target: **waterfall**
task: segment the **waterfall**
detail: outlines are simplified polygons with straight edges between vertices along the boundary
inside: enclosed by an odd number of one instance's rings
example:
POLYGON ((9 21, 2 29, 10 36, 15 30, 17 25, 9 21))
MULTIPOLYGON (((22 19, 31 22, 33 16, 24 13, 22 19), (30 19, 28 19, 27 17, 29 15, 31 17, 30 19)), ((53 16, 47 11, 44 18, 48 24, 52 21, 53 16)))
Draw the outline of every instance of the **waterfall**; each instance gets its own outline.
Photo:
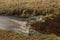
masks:
POLYGON ((19 21, 12 19, 8 19, 11 21, 16 23, 20 25, 19 28, 15 28, 14 30, 20 32, 27 33, 28 34, 29 33, 30 25, 26 25, 29 23, 26 21, 19 21))
POLYGON ((33 30, 30 30, 31 27, 31 25, 30 25, 31 23, 35 23, 35 22, 40 21, 40 22, 45 22, 45 18, 53 16, 54 14, 46 14, 45 16, 39 15, 39 16, 34 16, 34 17, 31 17, 27 19, 26 21, 22 21, 22 20, 17 20, 13 18, 10 18, 5 16, 0 16, 0 29, 3 29, 3 30, 10 30, 10 31, 14 31, 20 33, 21 32, 28 34, 30 33, 30 31, 33 31, 34 32, 35 30, 34 31, 33 30), (17 24, 19 25, 16 27, 17 24), (15 25, 14 23, 16 23, 15 25), (14 25, 13 24, 14 24, 14 25))

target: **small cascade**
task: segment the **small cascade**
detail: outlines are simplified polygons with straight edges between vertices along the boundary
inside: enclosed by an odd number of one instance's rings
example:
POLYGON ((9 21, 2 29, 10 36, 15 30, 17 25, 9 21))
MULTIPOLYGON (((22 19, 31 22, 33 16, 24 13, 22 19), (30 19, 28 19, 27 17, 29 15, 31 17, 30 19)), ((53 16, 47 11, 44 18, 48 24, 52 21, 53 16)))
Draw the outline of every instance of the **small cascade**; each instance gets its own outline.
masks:
POLYGON ((17 28, 13 29, 19 33, 20 32, 27 33, 28 35, 30 27, 28 24, 27 26, 28 22, 26 21, 19 21, 12 19, 8 19, 11 21, 20 25, 18 27, 20 28, 17 28))
MULTIPOLYGON (((28 18, 27 19, 23 21, 21 20, 17 20, 13 18, 11 18, 4 16, 0 16, 0 29, 13 31, 20 33, 22 32, 23 33, 28 34, 33 32, 34 32, 32 29, 32 32, 31 31, 30 27, 31 29, 31 25, 29 24, 33 23, 38 22, 38 21, 42 23, 43 22, 45 22, 46 18, 49 18, 55 15, 56 14, 46 14, 45 16, 41 15, 37 16, 35 16, 28 18), (16 26, 17 25, 19 26, 16 26)), ((36 30, 35 32, 37 32, 36 30)))
MULTIPOLYGON (((19 20, 9 19, 9 21, 11 21, 20 25, 20 26, 18 26, 19 28, 16 28, 14 30, 17 31, 19 33, 19 32, 22 32, 28 34, 30 33, 30 31, 33 31, 31 32, 32 33, 32 32, 37 32, 37 31, 34 30, 34 31, 30 29, 31 28, 31 25, 30 25, 32 23, 38 22, 38 21, 42 23, 42 22, 45 22, 46 18, 48 18, 54 15, 54 14, 46 14, 45 16, 39 15, 39 16, 34 16, 27 19, 27 20, 24 21, 18 21, 19 20)), ((39 33, 39 32, 38 32, 39 33)))

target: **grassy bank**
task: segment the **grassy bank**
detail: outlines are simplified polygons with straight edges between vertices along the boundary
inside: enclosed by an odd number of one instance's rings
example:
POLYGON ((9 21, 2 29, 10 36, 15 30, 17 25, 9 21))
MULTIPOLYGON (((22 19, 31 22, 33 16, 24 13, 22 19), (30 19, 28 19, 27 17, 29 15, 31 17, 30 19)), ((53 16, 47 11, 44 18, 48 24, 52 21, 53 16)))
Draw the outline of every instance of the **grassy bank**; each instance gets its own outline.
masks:
POLYGON ((53 35, 38 35, 34 34, 29 36, 24 36, 23 34, 19 34, 14 32, 8 31, 0 30, 1 34, 0 32, 0 40, 60 40, 60 37, 57 36, 52 34, 53 35))
POLYGON ((60 4, 59 6, 60 2, 59 0, 55 1, 57 0, 46 1, 48 0, 44 1, 35 0, 37 1, 32 1, 28 0, 30 1, 24 0, 26 1, 22 0, 24 1, 20 0, 16 1, 18 0, 14 1, 14 0, 7 1, 9 0, 5 0, 5 2, 3 2, 3 0, 0 2, 0 14, 13 15, 18 15, 19 17, 22 16, 26 16, 24 15, 29 16, 40 15, 40 14, 44 15, 45 14, 49 14, 53 13, 51 14, 56 13, 60 13, 60 4), (18 3, 18 1, 19 1, 19 2, 18 3))

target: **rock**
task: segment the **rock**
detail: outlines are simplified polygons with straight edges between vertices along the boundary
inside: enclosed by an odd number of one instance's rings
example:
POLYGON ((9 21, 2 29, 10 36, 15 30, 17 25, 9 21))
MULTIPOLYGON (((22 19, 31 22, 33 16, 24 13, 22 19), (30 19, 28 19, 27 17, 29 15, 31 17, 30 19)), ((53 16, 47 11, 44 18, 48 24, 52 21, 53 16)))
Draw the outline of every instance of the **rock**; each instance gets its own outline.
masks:
POLYGON ((31 24, 31 27, 35 30, 39 32, 41 32, 45 34, 53 34, 51 33, 58 35, 60 35, 60 23, 55 20, 51 19, 47 19, 44 23, 40 23, 38 22, 31 24))

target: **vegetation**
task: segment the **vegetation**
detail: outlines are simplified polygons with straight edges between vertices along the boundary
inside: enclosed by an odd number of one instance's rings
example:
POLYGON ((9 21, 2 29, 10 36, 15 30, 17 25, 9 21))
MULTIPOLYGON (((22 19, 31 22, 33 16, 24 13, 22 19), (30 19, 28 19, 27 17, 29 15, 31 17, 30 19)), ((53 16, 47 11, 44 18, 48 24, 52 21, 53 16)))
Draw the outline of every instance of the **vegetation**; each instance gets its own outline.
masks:
MULTIPOLYGON (((24 0, 22 1, 22 0, 16 0, 16 1, 15 0, 11 0, 11 1, 5 0, 5 2, 3 2, 3 0, 0 1, 0 13, 1 15, 17 16, 17 17, 30 17, 30 16, 37 16, 37 15, 42 15, 45 16, 46 14, 53 14, 53 16, 50 16, 44 20, 46 20, 46 22, 40 23, 40 22, 33 23, 31 25, 33 29, 37 30, 38 31, 40 32, 41 31, 42 33, 44 33, 44 34, 53 34, 54 33, 54 34, 57 34, 59 36, 60 32, 59 30, 60 30, 60 0, 49 0, 49 1, 48 0, 45 0, 45 1, 40 1, 38 0, 38 1, 34 1, 33 0, 31 1, 29 0, 28 2, 27 0, 24 1, 24 0), (47 31, 47 30, 49 30, 47 31), (19 2, 18 1, 19 1, 19 2)), ((15 33, 12 33, 13 36, 11 36, 11 38, 14 37, 12 40, 14 39, 15 40, 16 39, 17 40, 18 39, 18 40, 21 39, 21 40, 60 40, 60 38, 55 35, 53 35, 51 36, 51 35, 42 35, 42 36, 40 36, 38 35, 38 36, 35 36, 35 34, 31 36, 26 37, 22 35, 22 36, 19 34, 19 35, 16 35, 17 33, 16 34, 15 33), (17 38, 16 36, 18 36, 17 38), (22 37, 20 38, 20 37, 22 37)), ((10 33, 6 33, 6 34, 8 34, 8 35, 6 35, 7 37, 9 37, 9 35, 11 35, 10 33)), ((2 32, 1 34, 3 34, 2 32)), ((0 37, 1 40, 1 37, 0 37)), ((4 40, 3 38, 2 38, 4 40)), ((5 34, 5 33, 4 33, 5 34)), ((3 37, 3 36, 2 36, 3 37)), ((5 37, 5 36, 4 36, 5 37)), ((11 40, 11 39, 10 40, 11 40)))
POLYGON ((14 32, 8 31, 0 30, 1 34, 0 32, 0 40, 60 40, 60 37, 56 37, 58 36, 52 34, 50 35, 37 35, 36 33, 32 35, 24 36, 23 34, 19 34, 14 32))
POLYGON ((29 0, 28 2, 27 0, 24 1, 21 0, 20 1, 19 0, 17 1, 17 0, 15 1, 14 0, 9 1, 5 0, 5 2, 3 2, 3 0, 0 2, 0 14, 13 15, 13 14, 16 15, 17 14, 20 17, 22 14, 24 17, 26 16, 24 14, 28 15, 29 16, 39 15, 39 14, 45 15, 45 14, 54 14, 54 13, 57 13, 57 14, 60 13, 60 5, 59 4, 60 3, 59 0, 56 1, 56 0, 48 1, 46 0, 46 1, 41 1, 41 0, 40 1, 38 0, 37 2, 36 1, 31 1, 29 0), (19 2, 18 1, 19 1, 19 2), (28 14, 29 14, 29 15, 28 14))

